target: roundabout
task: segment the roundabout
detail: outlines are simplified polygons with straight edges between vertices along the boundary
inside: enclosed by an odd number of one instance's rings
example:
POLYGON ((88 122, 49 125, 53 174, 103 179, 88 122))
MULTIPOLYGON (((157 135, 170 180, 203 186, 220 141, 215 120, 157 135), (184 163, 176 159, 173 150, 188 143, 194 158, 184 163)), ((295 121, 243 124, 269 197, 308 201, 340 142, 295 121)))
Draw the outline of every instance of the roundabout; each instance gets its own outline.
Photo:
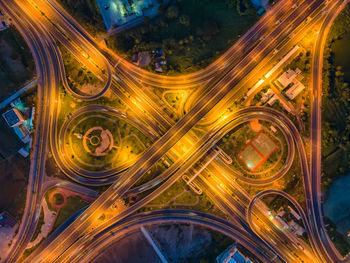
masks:
POLYGON ((52 143, 57 144, 57 148, 53 148, 54 156, 60 167, 66 167, 63 170, 70 178, 78 182, 89 185, 101 185, 111 183, 117 178, 118 174, 122 172, 135 162, 137 156, 143 152, 152 141, 153 135, 149 133, 147 127, 142 123, 123 112, 106 106, 98 105, 91 105, 80 108, 71 114, 56 131, 58 134, 58 140, 52 143))
POLYGON ((94 156, 103 156, 109 153, 113 147, 114 140, 113 137, 112 133, 107 129, 105 130, 101 127, 95 127, 91 128, 84 134, 83 139, 83 143, 85 151, 94 156), (94 149, 90 150, 92 149, 90 148, 96 148, 94 149))

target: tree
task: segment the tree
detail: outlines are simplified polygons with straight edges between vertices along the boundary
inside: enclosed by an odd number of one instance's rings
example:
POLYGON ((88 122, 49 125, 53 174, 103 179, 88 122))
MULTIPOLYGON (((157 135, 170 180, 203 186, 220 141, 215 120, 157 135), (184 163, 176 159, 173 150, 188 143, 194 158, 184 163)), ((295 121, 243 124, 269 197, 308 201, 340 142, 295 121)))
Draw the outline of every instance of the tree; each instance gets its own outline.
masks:
POLYGON ((226 4, 230 9, 234 7, 236 4, 236 0, 225 0, 226 4))
POLYGON ((190 25, 190 17, 187 15, 181 15, 179 18, 179 22, 187 27, 191 26, 190 25))
POLYGON ((204 40, 208 40, 213 36, 219 33, 220 31, 218 24, 213 20, 208 20, 203 23, 203 27, 197 29, 197 34, 203 38, 204 40))
POLYGON ((143 22, 148 25, 150 23, 151 19, 147 16, 143 16, 143 22))
POLYGON ((170 6, 167 10, 166 14, 167 18, 172 19, 177 18, 179 14, 179 10, 178 6, 174 5, 173 5, 171 6, 170 6))

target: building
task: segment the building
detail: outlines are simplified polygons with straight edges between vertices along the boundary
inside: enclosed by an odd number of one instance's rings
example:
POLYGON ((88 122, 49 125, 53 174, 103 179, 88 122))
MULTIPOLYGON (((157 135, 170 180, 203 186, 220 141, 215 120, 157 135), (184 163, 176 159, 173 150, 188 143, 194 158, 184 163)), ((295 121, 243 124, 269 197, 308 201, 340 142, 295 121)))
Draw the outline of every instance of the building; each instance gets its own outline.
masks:
POLYGON ((155 59, 155 64, 154 62, 155 70, 156 72, 161 73, 163 72, 163 67, 161 66, 166 65, 166 62, 164 58, 160 57, 159 57, 155 59))
POLYGON ((6 121, 9 126, 13 128, 13 127, 18 126, 24 122, 24 119, 22 115, 19 111, 19 110, 12 108, 12 109, 2 114, 3 117, 6 121))
POLYGON ((289 223, 290 230, 295 234, 299 236, 301 236, 305 233, 305 229, 298 224, 298 223, 293 220, 292 219, 289 223))
POLYGON ((300 94, 301 91, 305 89, 305 87, 300 81, 296 80, 294 80, 293 83, 292 87, 291 87, 287 90, 286 94, 290 100, 293 100, 296 96, 300 94))
POLYGON ((281 207, 278 211, 277 215, 280 217, 283 217, 285 214, 286 213, 283 209, 283 207, 281 207))
POLYGON ((271 124, 270 129, 273 133, 276 133, 277 131, 277 129, 273 126, 271 124))
POLYGON ((283 88, 285 88, 294 81, 294 80, 301 72, 301 70, 297 68, 296 70, 289 69, 280 76, 277 80, 278 83, 282 85, 283 88))
POLYGON ((231 246, 223 252, 216 258, 216 262, 219 263, 249 263, 253 262, 249 258, 244 256, 237 248, 236 244, 234 244, 231 246))
POLYGON ((18 152, 21 156, 25 158, 29 156, 29 152, 27 151, 26 151, 25 147, 23 147, 19 150, 18 151, 18 152))
POLYGON ((262 95, 261 102, 264 104, 265 103, 275 95, 275 93, 270 89, 268 89, 265 94, 264 92, 262 95))
POLYGON ((278 147, 275 143, 269 136, 262 132, 260 132, 257 136, 248 142, 244 147, 238 154, 239 159, 244 162, 249 169, 253 171, 257 169, 261 165, 265 162, 268 158, 278 147))
POLYGON ((0 31, 3 31, 7 29, 8 28, 9 28, 8 24, 7 24, 5 19, 1 19, 3 20, 0 20, 0 31))
POLYGON ((150 64, 151 60, 147 52, 137 52, 132 55, 132 62, 136 65, 140 67, 146 67, 150 64))
POLYGON ((283 230, 288 229, 289 229, 289 226, 284 220, 281 216, 276 216, 274 217, 276 221, 276 222, 280 229, 285 229, 283 230))
POLYGON ((266 12, 264 8, 262 7, 257 11, 257 15, 261 16, 265 14, 266 12))
POLYGON ((10 104, 12 108, 14 108, 20 111, 21 112, 25 112, 26 109, 24 104, 23 103, 20 98, 16 98, 18 99, 13 100, 10 104))
POLYGON ((277 100, 277 96, 276 95, 272 95, 268 101, 268 103, 267 101, 268 105, 273 106, 277 100))
POLYGON ((30 133, 28 129, 23 125, 18 125, 20 126, 15 126, 13 129, 17 136, 21 139, 23 143, 28 143, 30 140, 30 133))
MULTIPOLYGON (((143 22, 143 17, 145 16, 151 18, 157 16, 159 12, 159 8, 160 4, 158 0, 97 0, 98 5, 107 30, 116 31, 112 33, 118 33, 122 31, 137 25, 143 22)), ((163 0, 164 5, 169 2, 169 0, 163 0)))
POLYGON ((279 102, 282 106, 287 112, 291 112, 291 108, 282 100, 279 100, 279 102))
POLYGON ((34 124, 33 124, 35 117, 35 107, 32 107, 30 113, 29 119, 26 122, 26 124, 30 131, 33 131, 34 127, 34 124))
POLYGON ((289 209, 291 214, 298 220, 302 219, 301 218, 297 212, 290 206, 288 206, 289 209))

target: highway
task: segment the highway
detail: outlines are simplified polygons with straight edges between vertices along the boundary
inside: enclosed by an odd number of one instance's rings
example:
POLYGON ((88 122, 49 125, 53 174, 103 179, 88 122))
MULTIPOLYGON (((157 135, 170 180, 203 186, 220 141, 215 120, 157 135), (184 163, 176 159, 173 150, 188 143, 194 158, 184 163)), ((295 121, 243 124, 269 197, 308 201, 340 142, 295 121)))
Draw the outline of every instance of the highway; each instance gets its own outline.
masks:
POLYGON ((192 210, 168 209, 164 209, 145 213, 142 213, 128 217, 124 220, 112 225, 108 228, 101 232, 96 236, 85 246, 83 251, 74 255, 70 262, 86 262, 99 254, 103 248, 112 242, 116 242, 123 235, 137 230, 142 226, 162 225, 178 223, 179 224, 183 223, 188 224, 188 223, 207 228, 208 229, 219 232, 235 240, 249 250, 264 262, 281 262, 273 253, 263 254, 261 251, 269 250, 262 244, 256 244, 254 239, 248 234, 240 228, 235 225, 215 216, 201 212, 192 210), (91 251, 91 253, 87 253, 87 251, 91 251))
POLYGON ((294 1, 286 0, 280 1, 276 4, 245 34, 223 55, 215 62, 205 69, 195 73, 176 77, 163 76, 145 71, 128 62, 111 52, 99 47, 99 43, 85 30, 54 0, 37 1, 37 4, 40 5, 40 9, 45 10, 45 13, 50 13, 50 19, 56 19, 54 23, 60 23, 60 26, 69 27, 73 34, 78 34, 96 48, 101 50, 110 60, 111 65, 118 65, 117 69, 124 72, 128 72, 143 84, 159 87, 175 88, 173 89, 196 87, 200 84, 212 78, 221 70, 227 65, 238 63, 243 56, 242 51, 247 52, 255 45, 257 40, 274 28, 275 22, 284 17, 287 11, 293 8, 293 5, 300 1, 294 1), (224 67, 222 62, 225 62, 224 67))
MULTIPOLYGON (((122 219, 138 210, 158 196, 172 185, 174 181, 179 180, 185 172, 197 162, 224 134, 243 122, 247 122, 251 119, 261 118, 261 119, 270 121, 274 123, 278 119, 283 119, 278 112, 272 109, 262 107, 258 108, 250 107, 241 111, 236 118, 227 118, 227 123, 215 134, 207 134, 208 141, 201 148, 201 150, 197 149, 194 151, 194 155, 190 158, 185 156, 172 165, 169 169, 165 171, 166 175, 162 175, 162 177, 166 178, 174 171, 176 171, 169 179, 150 194, 149 194, 143 199, 132 206, 117 216, 113 218, 113 222, 117 222, 122 219), (248 115, 245 115, 245 112, 252 112, 248 115), (183 166, 185 162, 186 166, 183 166)), ((75 253, 70 250, 72 249, 76 249, 80 243, 76 243, 74 246, 65 251, 64 254, 70 255, 75 253)), ((42 251, 43 248, 39 247, 39 249, 32 254, 29 259, 30 260, 42 251)), ((102 225, 93 230, 97 232, 104 228, 107 226, 102 225)), ((247 202, 247 206, 250 199, 246 197, 247 202)), ((59 258, 62 259, 63 255, 59 258)), ((112 222, 106 222, 109 224, 112 222)))
POLYGON ((322 157, 321 150, 322 141, 321 130, 321 120, 322 110, 321 106, 322 96, 322 69, 325 47, 328 33, 335 19, 338 15, 345 7, 350 2, 347 0, 345 1, 339 1, 335 8, 330 11, 324 21, 319 32, 319 35, 314 47, 314 54, 312 64, 312 81, 311 85, 312 89, 311 104, 311 141, 310 154, 311 158, 310 165, 310 174, 311 178, 309 187, 310 191, 308 202, 308 208, 313 236, 317 237, 316 239, 329 256, 332 262, 340 262, 344 260, 335 247, 333 243, 328 236, 323 221, 323 215, 321 207, 321 155, 322 157))
MULTIPOLYGON (((204 97, 202 101, 205 101, 206 100, 204 97)), ((201 115, 205 114, 205 112, 201 114, 201 115)), ((159 113, 157 116, 161 116, 159 113)), ((178 124, 179 126, 182 124, 178 124)), ((209 94, 208 97, 210 96, 209 94)), ((196 110, 192 111, 193 112, 196 110)), ((252 56, 253 56, 253 55, 252 54, 252 56)), ((242 64, 243 64, 243 63, 242 62, 242 64)), ((215 93, 215 90, 214 91, 215 93)), ((199 116, 200 116, 200 115, 199 114, 199 116)), ((164 124, 163 125, 164 127, 164 124)))
MULTIPOLYGON (((212 131, 205 136, 202 140, 197 143, 197 148, 201 147, 201 149, 196 150, 193 157, 189 158, 192 154, 192 152, 189 152, 180 159, 169 168, 165 171, 166 175, 162 175, 162 177, 166 178, 176 171, 176 175, 177 179, 181 178, 181 175, 190 167, 202 157, 211 147, 215 145, 218 140, 227 132, 233 128, 234 126, 239 125, 242 121, 245 122, 250 119, 248 115, 243 119, 239 118, 240 115, 252 112, 250 118, 261 118, 265 117, 260 114, 255 112, 257 110, 254 108, 248 108, 241 111, 235 119, 228 118, 226 123, 231 124, 220 128, 217 132, 212 131), (187 161, 189 163, 187 168, 183 164, 187 161), (201 146, 204 142, 206 142, 206 145, 201 146), (177 169, 182 168, 179 170, 177 169)), ((168 189, 164 187, 170 187, 175 180, 173 179, 161 185, 163 186, 157 188, 154 194, 149 196, 149 201, 157 196, 166 189, 168 189)), ((112 201, 112 205, 118 197, 119 196, 115 196, 112 201)), ((36 255, 35 251, 27 260, 31 260, 32 255, 36 255)), ((263 112, 268 109, 261 108, 263 112)), ((137 205, 132 208, 137 210, 137 205)), ((93 203, 89 208, 93 207, 93 203)), ((142 203, 139 205, 143 205, 142 203)))
POLYGON ((25 16, 18 16, 13 7, 9 8, 0 1, 1 8, 11 15, 13 23, 23 36, 31 51, 34 59, 38 76, 37 102, 37 116, 35 124, 35 134, 33 140, 28 186, 27 191, 26 204, 19 229, 11 247, 10 252, 6 261, 15 260, 22 254, 34 231, 39 217, 41 199, 37 197, 41 192, 41 188, 45 171, 45 167, 47 144, 49 136, 49 132, 47 128, 49 125, 50 113, 54 105, 49 103, 50 92, 55 90, 55 86, 58 86, 58 79, 57 70, 52 62, 51 57, 53 55, 48 52, 48 47, 54 40, 37 24, 34 28, 31 23, 27 20, 25 16), (46 41, 39 41, 45 35, 46 41))
MULTIPOLYGON (((301 218, 305 228, 306 228, 306 232, 310 237, 311 231, 308 219, 303 209, 297 201, 287 193, 280 190, 275 190, 271 189, 262 191, 258 194, 251 200, 246 213, 247 221, 251 229, 267 243, 271 244, 270 240, 265 239, 260 235, 259 230, 255 227, 259 222, 254 223, 252 217, 252 211, 254 206, 261 207, 261 204, 256 204, 258 200, 264 197, 271 195, 278 195, 283 197, 289 201, 296 209, 301 218)), ((295 243, 297 244, 296 249, 300 249, 299 245, 303 247, 301 248, 305 251, 308 246, 306 243, 299 239, 295 239, 295 243)), ((312 248, 316 251, 316 246, 311 238, 310 240, 312 248)), ((315 254, 318 260, 322 261, 318 254, 315 254)), ((265 228, 267 224, 263 222, 262 224, 265 224, 265 228)), ((264 225, 260 226, 260 230, 261 229, 264 225)))
MULTIPOLYGON (((198 112, 197 111, 196 107, 192 111, 195 118, 188 117, 187 116, 191 116, 191 114, 186 115, 183 119, 178 122, 175 126, 166 133, 164 137, 163 137, 152 146, 147 152, 151 152, 152 148, 156 148, 160 154, 163 154, 159 151, 160 147, 158 146, 163 144, 162 139, 167 142, 167 148, 169 148, 175 143, 171 141, 169 144, 169 138, 167 138, 167 135, 174 139, 177 134, 170 136, 172 132, 172 130, 176 130, 177 129, 176 125, 181 128, 183 134, 187 132, 187 129, 190 129, 193 124, 191 124, 191 120, 194 119, 196 120, 201 119, 202 116, 205 115, 208 110, 202 109, 198 112), (184 122, 185 123, 189 123, 186 126, 182 127, 184 122), (187 118, 190 120, 186 120, 186 116, 187 118)), ((220 101, 220 97, 217 94, 221 95, 221 98, 227 94, 228 90, 227 89, 222 91, 222 93, 217 93, 217 90, 213 89, 216 96, 213 97, 211 93, 210 92, 208 93, 211 98, 209 106, 212 105, 211 107, 216 104, 219 99, 220 101), (213 100, 214 97, 217 100, 213 100)), ((196 105, 199 108, 203 108, 201 104, 208 105, 208 103, 205 98, 201 100, 201 102, 196 105)), ((313 9, 311 8, 301 13, 305 16, 301 18, 300 17, 300 21, 310 14, 307 11, 309 11, 313 9)), ((153 157, 154 152, 149 159, 153 158, 153 162, 160 158, 156 157, 153 157)), ((272 39, 277 38, 273 36, 278 36, 279 32, 277 31, 273 32, 277 32, 271 37, 272 39)), ((140 164, 145 162, 145 160, 141 157, 139 161, 140 164)), ((136 166, 135 164, 135 166, 128 170, 128 173, 132 174, 132 168, 136 166)), ((139 173, 139 176, 142 176, 141 172, 136 170, 135 173, 139 173)), ((164 152, 164 154, 167 150, 163 145, 164 152)), ((301 8, 297 10, 302 10, 304 11, 306 9, 301 8)), ((122 187, 115 187, 123 190, 122 187)), ((128 176, 124 178, 130 178, 130 174, 128 176)), ((245 61, 241 61, 245 64, 247 62, 245 61)), ((289 20, 293 21, 293 17, 289 20)), ((244 69, 249 68, 243 66, 244 69)), ((124 189, 128 188, 129 187, 124 187, 124 189)), ((318 4, 318 1, 314 3, 318 4)), ((271 39, 267 40, 271 42, 271 39)), ((252 56, 256 56, 254 53, 252 56)), ((225 77, 222 78, 225 80, 225 77)), ((134 179, 136 181, 137 181, 137 177, 136 180, 134 179)), ((135 163, 138 164, 138 162, 135 163)), ((216 87, 218 86, 217 84, 216 87)))
MULTIPOLYGON (((6 3, 5 10, 10 5, 7 11, 23 23, 30 25, 32 20, 36 21, 35 30, 44 25, 43 32, 48 31, 77 57, 82 59, 94 73, 107 83, 103 90, 91 96, 74 92, 68 87, 63 62, 58 49, 51 36, 46 33, 37 34, 37 38, 46 44, 42 49, 42 56, 47 55, 47 58, 37 57, 35 61, 46 60, 48 69, 37 68, 38 72, 47 72, 46 77, 40 76, 39 80, 46 80, 44 101, 58 101, 58 79, 61 79, 63 85, 74 97, 85 100, 91 100, 101 97, 110 87, 128 105, 135 109, 136 115, 142 117, 146 116, 150 119, 144 120, 148 128, 141 124, 141 128, 155 139, 161 136, 126 172, 127 165, 121 169, 93 175, 65 161, 60 154, 57 138, 61 138, 57 130, 58 107, 54 103, 40 111, 44 116, 37 121, 45 134, 37 150, 42 152, 40 157, 34 150, 33 156, 39 156, 37 162, 42 176, 45 162, 45 152, 50 130, 51 148, 56 154, 55 159, 68 174, 72 172, 88 177, 105 177, 124 171, 108 190, 104 193, 74 222, 59 236, 42 250, 36 251, 28 258, 27 262, 52 262, 60 257, 62 253, 91 228, 96 218, 117 199, 122 198, 139 179, 165 154, 176 158, 174 163, 156 183, 169 179, 155 190, 154 198, 168 187, 204 156, 229 129, 228 123, 244 122, 252 118, 259 118, 258 111, 264 111, 263 118, 273 113, 251 107, 231 114, 230 121, 222 121, 220 125, 211 127, 200 139, 194 136, 193 127, 218 105, 243 92, 237 87, 253 69, 258 68, 262 60, 270 54, 278 46, 316 10, 322 5, 322 1, 316 0, 302 1, 298 8, 292 8, 294 2, 281 0, 245 35, 235 45, 218 60, 205 70, 201 72, 178 78, 164 77, 144 72, 131 64, 109 55, 105 59, 106 51, 101 50, 93 39, 62 9, 55 1, 45 0, 31 4, 22 0, 20 9, 16 4, 6 3), (141 85, 172 88, 200 86, 202 91, 197 102, 182 119, 177 122, 168 119, 152 100, 144 93, 140 92, 141 85), (180 158, 176 155, 178 143, 185 140, 192 142, 191 149, 187 150, 180 158), (47 17, 38 15, 38 5, 45 11, 45 15, 56 19, 54 23, 48 21, 47 17), (22 8, 29 11, 27 19, 18 16, 22 8), (284 20, 277 25, 272 26, 271 22, 278 17, 284 20), (82 58, 82 50, 87 50, 89 59, 82 58), (113 58, 117 65, 113 71, 110 63, 113 58), (140 98, 142 103, 135 103, 135 99, 140 98), (255 39, 263 34, 265 39, 255 39), (108 72, 101 70, 104 66, 108 72)), ((288 127, 289 131, 294 137, 302 165, 306 195, 309 203, 314 198, 311 208, 314 214, 311 228, 323 226, 317 190, 310 189, 319 185, 311 183, 307 160, 302 140, 295 127, 288 127)), ((323 252, 323 237, 328 236, 324 233, 312 230, 313 242, 317 243, 317 250, 326 259, 330 253, 331 258, 340 258, 331 251, 323 252)), ((26 208, 33 212, 38 209, 33 200, 36 191, 33 191, 26 203, 26 208)), ((20 226, 27 229, 34 221, 30 215, 20 226)), ((277 176, 282 176, 289 168, 293 157, 289 157, 284 168, 277 176)), ((288 155, 294 157, 294 144, 289 142, 289 149, 293 154, 288 155)), ((35 189, 40 187, 42 183, 36 178, 35 189)), ((28 27, 21 33, 28 38, 28 27)), ((21 253, 19 248, 10 261, 21 253)), ((152 195, 146 197, 148 201, 152 201, 152 195)), ((27 236, 22 229, 20 236, 27 236)), ((340 1, 331 1, 339 5, 340 1)), ((119 216, 114 220, 120 220, 119 216)), ((40 136, 37 131, 36 136, 40 136)))

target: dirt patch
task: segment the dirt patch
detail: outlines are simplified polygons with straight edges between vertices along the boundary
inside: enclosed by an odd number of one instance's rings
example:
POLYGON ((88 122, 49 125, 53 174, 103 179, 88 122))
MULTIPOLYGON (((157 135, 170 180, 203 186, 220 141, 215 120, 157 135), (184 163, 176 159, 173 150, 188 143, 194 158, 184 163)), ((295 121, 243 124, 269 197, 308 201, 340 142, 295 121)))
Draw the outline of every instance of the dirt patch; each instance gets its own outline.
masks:
POLYGON ((138 263, 152 262, 153 263, 161 263, 161 262, 151 246, 140 231, 128 234, 120 240, 114 242, 108 247, 103 251, 100 252, 98 257, 93 260, 92 259, 92 263, 123 263, 127 262, 138 263))
POLYGON ((159 244, 160 248, 166 257, 172 261, 170 262, 187 262, 183 260, 200 253, 211 243, 211 234, 209 231, 192 225, 177 224, 175 225, 168 225, 152 227, 148 229, 154 240, 159 244))

